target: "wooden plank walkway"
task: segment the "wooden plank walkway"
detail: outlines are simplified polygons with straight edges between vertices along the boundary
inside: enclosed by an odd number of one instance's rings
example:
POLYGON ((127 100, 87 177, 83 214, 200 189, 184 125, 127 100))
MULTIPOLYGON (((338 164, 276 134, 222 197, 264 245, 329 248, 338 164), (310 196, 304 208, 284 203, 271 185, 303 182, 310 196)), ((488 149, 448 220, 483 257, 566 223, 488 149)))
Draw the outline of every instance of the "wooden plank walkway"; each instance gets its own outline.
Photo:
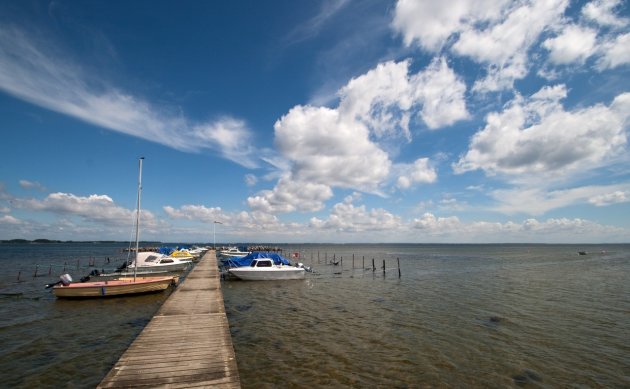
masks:
POLYGON ((223 300, 215 251, 208 251, 171 295, 156 314, 99 385, 98 388, 143 387, 186 388, 199 387, 240 388, 240 381, 223 300))

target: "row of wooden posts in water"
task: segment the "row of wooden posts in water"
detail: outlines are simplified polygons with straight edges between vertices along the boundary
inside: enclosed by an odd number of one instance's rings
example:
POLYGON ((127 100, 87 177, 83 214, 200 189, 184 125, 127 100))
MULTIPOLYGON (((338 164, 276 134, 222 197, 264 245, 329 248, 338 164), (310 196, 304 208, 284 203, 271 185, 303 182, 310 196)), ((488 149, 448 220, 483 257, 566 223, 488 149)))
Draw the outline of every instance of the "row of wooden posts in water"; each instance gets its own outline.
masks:
MULTIPOLYGON (((365 263, 365 256, 362 256, 362 268, 355 268, 355 255, 353 252, 352 257, 352 270, 358 269, 371 270, 376 273, 376 265, 375 258, 371 258, 371 267, 366 268, 365 263)), ((337 266, 338 264, 343 270, 343 256, 340 256, 338 261, 335 253, 330 261, 328 259, 328 254, 326 251, 324 254, 324 264, 337 266)), ((385 275, 387 270, 393 270, 386 268, 386 261, 387 260, 383 259, 381 268, 383 272, 383 275, 385 275)), ((401 275, 400 261, 398 257, 396 258, 397 264, 398 276, 400 279, 401 275)), ((294 252, 292 255, 293 259, 299 259, 299 252, 294 252)), ((314 255, 311 251, 310 256, 311 263, 314 264, 314 255)), ((317 255, 317 263, 320 264, 320 253, 318 250, 317 255)))
MULTIPOLYGON (((63 265, 49 264, 48 266, 36 264, 35 269, 32 276, 34 278, 41 276, 52 276, 53 268, 63 268, 61 273, 65 273, 68 270, 73 269, 80 270, 81 268, 86 269, 95 268, 97 262, 95 258, 88 258, 88 266, 82 266, 80 258, 76 260, 76 267, 73 265, 68 263, 66 260, 63 265), (44 269, 48 268, 47 271, 44 269)), ((111 260, 108 256, 105 260, 103 258, 102 267, 112 264, 116 262, 126 261, 126 259, 111 260)), ((18 270, 17 281, 19 282, 23 281, 22 278, 22 271, 18 270)))

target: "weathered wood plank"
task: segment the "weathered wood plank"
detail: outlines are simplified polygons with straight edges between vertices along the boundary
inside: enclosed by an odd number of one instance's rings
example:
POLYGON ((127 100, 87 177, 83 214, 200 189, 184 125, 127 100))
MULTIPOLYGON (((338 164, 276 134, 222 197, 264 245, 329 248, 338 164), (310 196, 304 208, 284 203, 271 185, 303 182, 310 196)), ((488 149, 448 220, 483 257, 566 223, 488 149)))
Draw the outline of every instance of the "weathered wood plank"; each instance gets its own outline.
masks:
POLYGON ((240 388, 240 380, 224 305, 215 252, 210 250, 188 275, 185 280, 171 295, 141 333, 97 387, 101 388, 132 387, 152 387, 185 388, 205 387, 240 388))

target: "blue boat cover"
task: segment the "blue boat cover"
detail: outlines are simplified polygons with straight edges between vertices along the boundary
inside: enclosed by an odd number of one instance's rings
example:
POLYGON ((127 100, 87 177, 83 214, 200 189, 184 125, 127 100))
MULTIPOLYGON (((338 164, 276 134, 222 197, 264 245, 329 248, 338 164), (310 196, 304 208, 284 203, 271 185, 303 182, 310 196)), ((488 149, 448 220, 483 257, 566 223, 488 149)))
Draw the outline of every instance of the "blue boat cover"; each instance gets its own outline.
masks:
POLYGON ((168 247, 160 247, 159 249, 159 253, 166 255, 171 255, 175 250, 174 248, 168 247))
POLYGON ((290 265, 290 261, 279 254, 275 253, 265 252, 253 252, 243 257, 236 257, 230 258, 226 261, 229 266, 233 267, 237 267, 250 266, 254 259, 265 258, 271 258, 276 266, 281 264, 286 265, 290 265))

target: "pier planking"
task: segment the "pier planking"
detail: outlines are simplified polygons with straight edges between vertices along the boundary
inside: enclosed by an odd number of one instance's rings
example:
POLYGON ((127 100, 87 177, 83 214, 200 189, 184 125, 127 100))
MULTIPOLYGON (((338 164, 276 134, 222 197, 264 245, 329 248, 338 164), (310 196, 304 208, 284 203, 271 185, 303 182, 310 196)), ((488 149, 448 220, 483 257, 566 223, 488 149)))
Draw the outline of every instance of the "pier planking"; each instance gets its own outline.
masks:
POLYGON ((98 386, 98 388, 143 387, 194 388, 200 387, 241 388, 240 380, 224 305, 215 251, 208 251, 188 275, 183 283, 179 285, 144 329, 98 386))

